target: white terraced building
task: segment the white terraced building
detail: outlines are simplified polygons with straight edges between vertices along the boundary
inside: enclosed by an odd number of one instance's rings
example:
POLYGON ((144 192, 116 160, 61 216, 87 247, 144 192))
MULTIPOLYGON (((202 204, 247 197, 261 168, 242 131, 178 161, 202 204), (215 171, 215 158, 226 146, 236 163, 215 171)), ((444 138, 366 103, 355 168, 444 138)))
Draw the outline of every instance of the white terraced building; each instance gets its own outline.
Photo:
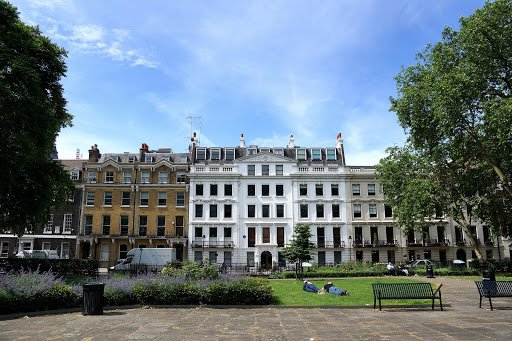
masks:
MULTIPOLYGON (((286 147, 270 147, 246 146, 243 134, 237 147, 200 147, 192 138, 191 151, 189 218, 189 259, 200 261, 204 259, 227 266, 252 266, 268 269, 286 264, 280 252, 292 237, 294 225, 304 223, 311 225, 312 240, 315 244, 314 261, 321 265, 353 260, 369 262, 390 262, 397 263, 412 259, 425 258, 447 263, 455 259, 467 260, 473 258, 472 247, 462 232, 449 217, 440 216, 422 232, 417 232, 406 235, 394 226, 391 208, 384 204, 384 195, 378 185, 373 167, 346 166, 341 134, 338 135, 333 147, 296 147, 293 135, 286 147)), ((476 223, 474 228, 480 241, 483 254, 487 258, 502 258, 511 256, 505 245, 506 240, 491 237, 489 229, 476 223)))

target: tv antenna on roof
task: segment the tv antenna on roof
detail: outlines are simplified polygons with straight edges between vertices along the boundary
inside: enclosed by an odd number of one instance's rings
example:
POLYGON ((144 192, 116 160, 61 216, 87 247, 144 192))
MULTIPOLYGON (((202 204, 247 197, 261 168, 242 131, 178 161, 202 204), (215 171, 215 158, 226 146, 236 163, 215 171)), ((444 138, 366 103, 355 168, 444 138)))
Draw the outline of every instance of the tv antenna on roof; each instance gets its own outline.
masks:
POLYGON ((201 128, 201 115, 190 115, 185 118, 188 120, 189 120, 190 128, 190 134, 189 138, 192 138, 193 136, 193 120, 196 119, 199 123, 199 131, 197 135, 197 139, 196 142, 198 146, 200 142, 201 128))

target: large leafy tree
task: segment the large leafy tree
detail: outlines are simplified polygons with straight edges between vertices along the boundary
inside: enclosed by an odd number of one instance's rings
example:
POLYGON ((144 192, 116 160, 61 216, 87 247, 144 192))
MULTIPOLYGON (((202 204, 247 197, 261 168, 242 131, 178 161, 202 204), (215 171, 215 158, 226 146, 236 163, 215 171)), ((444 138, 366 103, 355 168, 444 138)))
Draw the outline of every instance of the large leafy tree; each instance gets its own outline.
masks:
POLYGON ((55 140, 61 128, 71 124, 72 116, 68 113, 62 87, 60 81, 66 71, 64 59, 66 55, 64 50, 51 42, 49 38, 42 35, 38 28, 29 26, 20 21, 19 16, 15 8, 5 1, 0 0, 0 151, 2 159, 0 182, 0 232, 9 231, 21 237, 25 230, 30 231, 35 226, 46 221, 49 207, 67 199, 73 189, 73 185, 68 175, 57 161, 50 159, 55 140))
POLYGON ((282 252, 283 256, 287 261, 296 263, 299 267, 296 267, 296 275, 299 275, 298 270, 302 271, 302 262, 306 262, 312 260, 312 255, 311 255, 314 245, 310 240, 312 236, 309 224, 296 224, 294 228, 294 232, 289 243, 285 247, 282 252))
POLYGON ((457 221, 464 214, 466 220, 480 219, 490 225, 494 233, 508 235, 511 220, 512 180, 512 42, 512 2, 508 0, 497 0, 488 3, 468 18, 462 18, 459 32, 447 27, 443 32, 442 41, 428 47, 418 55, 416 64, 402 70, 396 78, 398 93, 397 98, 391 98, 391 110, 396 112, 400 123, 408 135, 408 147, 390 149, 390 155, 381 161, 379 171, 386 192, 386 198, 394 203, 398 221, 402 211, 408 212, 407 219, 413 218, 412 205, 418 210, 414 217, 427 213, 424 206, 428 200, 430 208, 434 202, 452 213, 457 221), (403 176, 409 173, 400 169, 401 161, 408 161, 410 157, 416 159, 410 180, 403 176), (408 200, 399 200, 406 195, 392 191, 396 184, 396 189, 408 187, 408 200), (428 196, 417 186, 426 186, 436 190, 428 196), (386 173, 393 168, 398 172, 394 175, 386 173))

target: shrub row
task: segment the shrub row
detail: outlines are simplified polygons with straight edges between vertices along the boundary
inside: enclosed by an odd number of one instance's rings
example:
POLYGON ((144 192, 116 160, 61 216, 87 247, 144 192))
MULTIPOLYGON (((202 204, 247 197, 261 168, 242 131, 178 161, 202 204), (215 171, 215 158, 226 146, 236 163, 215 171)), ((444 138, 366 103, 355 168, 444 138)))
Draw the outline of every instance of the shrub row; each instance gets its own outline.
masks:
POLYGON ((27 269, 33 271, 39 270, 41 272, 51 271, 59 276, 74 275, 80 275, 97 276, 98 262, 97 260, 80 259, 40 259, 18 258, 8 258, 1 261, 0 268, 7 272, 12 271, 18 271, 23 269, 27 269))

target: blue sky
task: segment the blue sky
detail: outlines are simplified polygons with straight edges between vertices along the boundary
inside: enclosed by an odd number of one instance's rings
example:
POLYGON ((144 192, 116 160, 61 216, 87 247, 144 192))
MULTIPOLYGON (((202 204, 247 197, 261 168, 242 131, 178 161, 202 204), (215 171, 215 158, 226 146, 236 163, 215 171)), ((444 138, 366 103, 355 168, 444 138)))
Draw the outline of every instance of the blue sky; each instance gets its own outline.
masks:
POLYGON ((137 152, 143 142, 151 148, 170 147, 177 152, 187 152, 191 127, 188 117, 192 116, 193 130, 200 132, 201 146, 237 146, 242 132, 247 143, 268 147, 287 145, 290 134, 294 135, 296 145, 311 147, 330 147, 335 145, 337 132, 342 132, 347 163, 351 165, 373 165, 384 155, 387 146, 404 144, 405 138, 394 113, 389 111, 389 97, 396 94, 395 77, 403 66, 413 65, 416 56, 427 44, 439 41, 444 26, 459 27, 459 17, 471 15, 485 1, 469 0, 427 0, 251 1, 79 0, 14 0, 13 4, 17 7, 24 22, 39 26, 42 32, 68 51, 67 76, 63 81, 69 110, 74 116, 74 126, 63 129, 57 141, 59 158, 75 158, 76 148, 85 158, 91 145, 98 144, 101 152, 137 152))

